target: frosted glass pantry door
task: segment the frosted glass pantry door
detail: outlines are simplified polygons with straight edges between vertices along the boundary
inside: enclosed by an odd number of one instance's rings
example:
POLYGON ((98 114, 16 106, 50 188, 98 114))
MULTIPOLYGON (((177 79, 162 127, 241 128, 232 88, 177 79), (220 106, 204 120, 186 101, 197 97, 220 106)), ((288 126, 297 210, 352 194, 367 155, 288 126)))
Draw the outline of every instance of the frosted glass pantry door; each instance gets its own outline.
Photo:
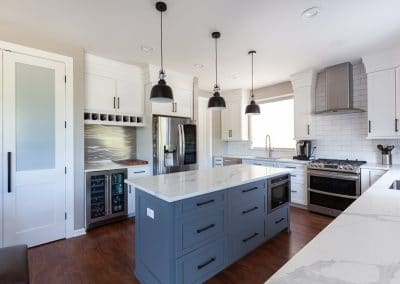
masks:
POLYGON ((5 180, 3 184, 4 208, 4 246, 19 244, 38 245, 65 237, 65 129, 64 125, 65 117, 65 67, 63 63, 25 55, 3 51, 3 123, 4 133, 3 137, 5 162, 5 180))

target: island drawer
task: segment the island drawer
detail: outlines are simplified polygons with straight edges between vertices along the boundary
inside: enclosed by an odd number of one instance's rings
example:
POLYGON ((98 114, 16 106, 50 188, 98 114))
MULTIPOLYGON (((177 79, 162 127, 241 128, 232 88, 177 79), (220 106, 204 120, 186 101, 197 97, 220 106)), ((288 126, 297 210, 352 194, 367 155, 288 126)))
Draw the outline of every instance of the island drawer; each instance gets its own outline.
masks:
POLYGON ((179 256, 189 252, 199 247, 223 234, 225 231, 225 212, 224 208, 216 208, 204 213, 198 215, 194 215, 186 216, 177 219, 177 236, 176 240, 177 246, 177 255, 179 256))
POLYGON ((176 210, 176 214, 179 215, 192 213, 197 214, 208 211, 210 208, 217 207, 224 205, 225 199, 225 191, 218 191, 207 194, 202 195, 180 201, 177 202, 176 210))
POLYGON ((226 263, 225 255, 226 245, 226 240, 223 238, 221 238, 177 260, 176 277, 176 283, 202 283, 218 272, 223 269, 226 263))
POLYGON ((288 227, 289 223, 288 222, 288 206, 284 206, 276 210, 269 214, 268 215, 267 220, 268 218, 268 228, 267 226, 268 231, 267 234, 270 238, 277 234, 288 227))
POLYGON ((250 205, 254 204, 258 200, 263 200, 266 192, 265 187, 265 181, 261 181, 257 182, 251 183, 245 185, 239 186, 235 188, 228 191, 230 200, 229 201, 232 207, 233 206, 246 205, 250 205))
POLYGON ((242 230, 242 228, 246 227, 255 222, 259 222, 259 220, 264 220, 265 216, 265 207, 264 198, 259 198, 261 199, 254 200, 254 202, 250 204, 243 203, 235 206, 231 206, 230 213, 232 217, 230 219, 231 224, 230 225, 230 231, 238 231, 242 230))
POLYGON ((248 253, 253 250, 261 244, 266 240, 264 233, 264 219, 257 219, 257 221, 252 223, 245 227, 242 231, 232 234, 231 240, 231 244, 232 262, 235 261, 248 253))

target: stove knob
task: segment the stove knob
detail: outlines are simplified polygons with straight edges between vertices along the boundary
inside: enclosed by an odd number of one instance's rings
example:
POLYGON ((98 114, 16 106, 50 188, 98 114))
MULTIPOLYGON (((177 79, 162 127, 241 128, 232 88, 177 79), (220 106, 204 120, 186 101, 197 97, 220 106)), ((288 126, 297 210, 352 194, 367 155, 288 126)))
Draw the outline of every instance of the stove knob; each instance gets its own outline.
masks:
POLYGON ((353 171, 354 169, 352 165, 347 165, 346 164, 345 169, 349 171, 353 171))

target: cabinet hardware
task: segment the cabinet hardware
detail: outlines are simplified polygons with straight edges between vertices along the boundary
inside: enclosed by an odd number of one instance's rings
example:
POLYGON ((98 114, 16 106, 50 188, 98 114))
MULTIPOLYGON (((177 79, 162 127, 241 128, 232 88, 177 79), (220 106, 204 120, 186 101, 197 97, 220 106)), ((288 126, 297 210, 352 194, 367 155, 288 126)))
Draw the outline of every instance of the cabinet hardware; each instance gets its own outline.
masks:
POLYGON ((175 103, 175 112, 177 112, 177 103, 175 103))
POLYGON ((242 214, 246 214, 256 210, 259 208, 256 206, 252 208, 247 210, 242 211, 242 214))
POLYGON ((198 234, 208 230, 216 226, 214 225, 216 224, 211 224, 203 228, 199 229, 196 230, 198 234))
POLYGON ((245 193, 258 189, 258 187, 253 187, 253 188, 242 190, 242 193, 245 193))
POLYGON ((120 107, 120 99, 118 96, 117 101, 117 109, 121 108, 120 107))
POLYGON ((310 135, 310 126, 308 123, 307 128, 307 135, 310 135))
POLYGON ((232 135, 232 130, 229 130, 229 136, 231 139, 232 135))
POLYGON ((199 207, 207 204, 212 203, 216 200, 212 199, 210 199, 210 200, 202 202, 197 203, 196 205, 199 207))
POLYGON ((296 193, 298 191, 296 190, 291 190, 292 193, 296 193))
POLYGON ((115 110, 116 106, 116 97, 113 97, 113 107, 115 110))
POLYGON ((142 171, 135 171, 134 174, 145 173, 147 171, 144 170, 142 171))
POLYGON ((254 163, 254 165, 257 165, 262 166, 262 164, 260 163, 254 163))
POLYGON ((275 224, 278 224, 285 220, 285 218, 282 218, 277 221, 275 221, 275 224))
POLYGON ((131 186, 129 186, 129 193, 130 195, 132 191, 131 190, 131 186))
POLYGON ((292 169, 296 169, 296 167, 294 166, 286 166, 286 168, 292 169))
POLYGON ((245 243, 250 240, 259 235, 257 234, 259 233, 254 233, 254 234, 242 240, 243 243, 245 243))
POLYGON ((292 177, 296 177, 296 175, 289 175, 292 177))
POLYGON ((67 220, 67 212, 65 212, 65 220, 67 220))
POLYGON ((398 120, 396 117, 395 122, 395 132, 398 132, 398 120))
POLYGON ((197 266, 197 269, 200 270, 205 267, 207 266, 216 260, 215 256, 214 258, 213 256, 212 258, 204 263, 197 266))
POLYGON ((368 132, 371 133, 371 120, 368 120, 368 132))
POLYGON ((11 152, 8 152, 7 155, 7 179, 8 185, 7 183, 8 193, 11 193, 11 169, 12 171, 11 166, 11 152))

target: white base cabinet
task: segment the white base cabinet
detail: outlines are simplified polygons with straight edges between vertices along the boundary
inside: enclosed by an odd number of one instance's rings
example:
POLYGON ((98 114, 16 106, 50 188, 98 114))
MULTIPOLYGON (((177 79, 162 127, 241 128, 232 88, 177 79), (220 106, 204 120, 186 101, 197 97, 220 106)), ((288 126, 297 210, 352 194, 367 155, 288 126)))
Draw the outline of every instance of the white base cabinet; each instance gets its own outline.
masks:
MULTIPOLYGON (((139 178, 152 175, 151 174, 150 167, 150 165, 145 165, 141 166, 137 166, 127 168, 128 174, 128 179, 132 179, 139 178)), ((128 185, 128 215, 130 216, 134 216, 135 214, 135 189, 130 185, 128 185)))
POLYGON ((305 164, 285 163, 278 163, 278 167, 283 168, 288 168, 293 170, 291 173, 291 202, 293 203, 307 206, 308 202, 307 193, 307 167, 305 164))
POLYGON ((374 169, 362 168, 361 171, 361 193, 363 193, 367 190, 382 176, 387 172, 387 170, 379 169, 374 169))

